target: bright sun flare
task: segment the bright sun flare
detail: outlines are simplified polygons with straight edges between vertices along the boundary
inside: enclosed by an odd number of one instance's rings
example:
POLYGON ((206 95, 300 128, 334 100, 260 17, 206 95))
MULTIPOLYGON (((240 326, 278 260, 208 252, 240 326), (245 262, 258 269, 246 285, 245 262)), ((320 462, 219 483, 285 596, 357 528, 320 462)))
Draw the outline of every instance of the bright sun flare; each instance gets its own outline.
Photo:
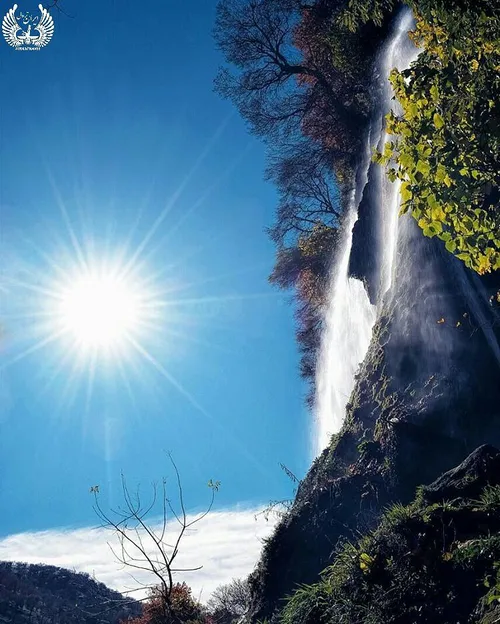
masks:
POLYGON ((58 314, 61 329, 65 334, 70 335, 81 348, 95 350, 106 350, 121 346, 137 331, 142 321, 142 299, 140 291, 121 277, 110 275, 89 274, 76 279, 63 290, 60 297, 58 314))

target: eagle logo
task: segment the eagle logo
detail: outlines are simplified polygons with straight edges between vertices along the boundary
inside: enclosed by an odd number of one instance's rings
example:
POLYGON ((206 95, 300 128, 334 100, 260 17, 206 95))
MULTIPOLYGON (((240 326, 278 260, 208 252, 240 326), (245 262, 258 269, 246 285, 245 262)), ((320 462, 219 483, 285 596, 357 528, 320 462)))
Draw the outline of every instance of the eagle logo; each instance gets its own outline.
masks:
POLYGON ((4 37, 8 44, 18 50, 38 50, 47 45, 50 41, 54 32, 54 25, 53 18, 43 6, 39 3, 40 16, 33 16, 28 13, 20 13, 19 18, 14 15, 19 5, 15 4, 7 13, 4 17, 2 23, 2 30, 4 37), (39 34, 32 34, 36 32, 39 34))

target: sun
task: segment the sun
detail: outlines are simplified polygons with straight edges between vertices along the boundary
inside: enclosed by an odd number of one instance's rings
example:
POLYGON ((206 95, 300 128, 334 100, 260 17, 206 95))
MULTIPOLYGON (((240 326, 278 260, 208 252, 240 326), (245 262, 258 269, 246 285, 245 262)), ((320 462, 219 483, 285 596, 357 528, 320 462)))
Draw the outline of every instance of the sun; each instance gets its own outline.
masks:
POLYGON ((111 274, 103 274, 90 271, 65 286, 58 297, 57 322, 64 335, 72 338, 75 344, 85 351, 108 351, 121 346, 138 331, 143 321, 144 296, 139 287, 126 278, 111 274))

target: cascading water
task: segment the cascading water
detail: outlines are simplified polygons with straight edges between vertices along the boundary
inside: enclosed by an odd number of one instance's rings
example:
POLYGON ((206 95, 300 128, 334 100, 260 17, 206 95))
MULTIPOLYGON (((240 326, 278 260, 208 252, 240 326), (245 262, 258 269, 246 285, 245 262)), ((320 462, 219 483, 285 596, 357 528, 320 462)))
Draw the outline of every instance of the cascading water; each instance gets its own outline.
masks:
MULTIPOLYGON (((359 192, 354 191, 352 195, 339 257, 333 268, 330 301, 325 320, 325 329, 317 373, 317 390, 316 405, 318 421, 317 434, 317 453, 321 452, 327 445, 332 434, 339 430, 342 424, 346 406, 353 388, 355 374, 368 349, 376 316, 375 307, 371 305, 363 283, 359 280, 349 276, 349 262, 352 245, 353 228, 358 217, 359 192)), ((371 152, 369 140, 366 153, 363 179, 358 182, 358 190, 366 185, 371 152)))
MULTIPOLYGON (((392 68, 405 69, 417 55, 416 47, 409 45, 407 33, 412 23, 412 13, 405 9, 399 18, 394 34, 380 58, 379 73, 387 80, 383 90, 379 118, 372 123, 365 153, 347 215, 344 234, 339 254, 333 267, 328 309, 325 318, 325 329, 318 363, 316 383, 317 387, 316 405, 317 425, 315 435, 317 455, 328 445, 331 435, 339 431, 344 421, 346 407, 354 386, 356 373, 368 350, 377 314, 378 305, 372 305, 363 282, 349 275, 349 265, 353 241, 353 229, 358 218, 358 208, 368 180, 368 173, 371 165, 372 137, 376 135, 374 144, 382 149, 387 139, 382 130, 384 116, 392 106, 392 90, 387 79, 392 68)), ((381 224, 379 255, 381 259, 380 294, 386 293, 391 288, 397 239, 400 184, 389 181, 383 169, 378 166, 379 185, 377 201, 381 224)))
MULTIPOLYGON (((398 234, 398 217, 400 206, 400 192, 401 184, 400 180, 390 181, 383 167, 379 167, 378 174, 382 177, 381 182, 380 212, 382 233, 381 239, 382 243, 380 253, 382 258, 381 267, 381 293, 382 297, 391 288, 393 281, 398 234)), ((407 68, 418 55, 418 49, 410 41, 407 34, 413 23, 413 16, 410 10, 406 10, 401 15, 395 34, 384 55, 381 70, 381 75, 386 78, 383 89, 383 115, 390 109, 397 111, 399 107, 398 103, 393 100, 393 91, 388 78, 393 68, 400 70, 407 68)), ((391 138, 386 132, 382 132, 378 148, 382 153, 386 144, 391 138)))

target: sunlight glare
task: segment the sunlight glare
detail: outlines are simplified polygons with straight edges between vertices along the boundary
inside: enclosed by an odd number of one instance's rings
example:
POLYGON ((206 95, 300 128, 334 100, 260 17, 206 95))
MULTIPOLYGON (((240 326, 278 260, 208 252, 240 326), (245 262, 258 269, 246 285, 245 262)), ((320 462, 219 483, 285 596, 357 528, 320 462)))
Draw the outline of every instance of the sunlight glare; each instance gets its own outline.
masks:
POLYGON ((82 350, 108 350, 115 347, 123 346, 129 336, 135 333, 143 320, 141 312, 143 296, 139 289, 119 276, 111 274, 105 275, 89 273, 68 284, 60 294, 58 315, 61 329, 65 334, 69 334, 82 350))

